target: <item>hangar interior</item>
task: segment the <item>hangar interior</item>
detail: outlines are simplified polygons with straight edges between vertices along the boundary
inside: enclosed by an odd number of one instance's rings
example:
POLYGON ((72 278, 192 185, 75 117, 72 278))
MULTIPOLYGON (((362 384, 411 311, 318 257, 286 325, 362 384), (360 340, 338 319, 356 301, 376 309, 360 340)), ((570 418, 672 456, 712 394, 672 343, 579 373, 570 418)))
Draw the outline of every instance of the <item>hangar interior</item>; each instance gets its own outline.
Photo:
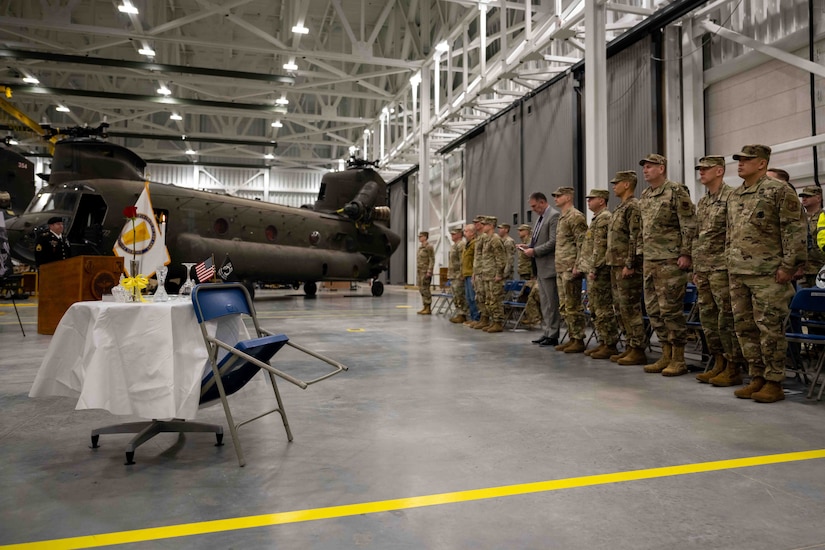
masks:
MULTIPOLYGON (((89 431, 120 419, 103 410, 75 410, 76 399, 27 397, 51 339, 35 333, 36 302, 0 303, 0 386, 3 494, 0 498, 0 548, 80 548, 98 546, 161 548, 825 548, 820 519, 825 510, 821 402, 805 399, 803 385, 790 383, 787 402, 769 410, 683 376, 672 380, 531 346, 529 331, 488 335, 415 314, 418 296, 401 285, 415 280, 416 233, 428 229, 441 267, 447 263, 449 229, 482 212, 513 224, 531 221, 526 196, 572 184, 580 210, 587 190, 606 187, 614 171, 634 168, 651 151, 666 155, 670 178, 686 183, 695 201, 703 193, 692 166, 704 154, 730 155, 747 143, 767 143, 775 151, 771 164, 788 170, 795 187, 819 183, 823 118, 823 4, 821 0, 514 0, 8 0, 0 4, 0 86, 5 92, 1 122, 7 145, 49 173, 47 128, 107 124, 108 140, 130 148, 147 161, 149 179, 295 206, 312 202, 324 173, 343 169, 351 154, 378 160, 389 189, 392 228, 402 236, 402 246, 391 258, 386 296, 374 299, 363 288, 306 299, 287 291, 263 291, 255 304, 266 326, 348 364, 350 371, 307 391, 282 390, 296 439, 288 443, 277 419, 268 418, 241 429, 249 464, 239 469, 230 445, 215 448, 209 434, 161 435, 139 449, 135 465, 123 466, 123 438, 104 436, 101 449, 88 449, 89 431)), ((241 410, 254 411, 258 395, 254 388, 234 401, 241 410)), ((223 422, 219 408, 199 412, 206 421, 223 422)), ((307 365, 287 353, 283 362, 301 372, 307 365)))

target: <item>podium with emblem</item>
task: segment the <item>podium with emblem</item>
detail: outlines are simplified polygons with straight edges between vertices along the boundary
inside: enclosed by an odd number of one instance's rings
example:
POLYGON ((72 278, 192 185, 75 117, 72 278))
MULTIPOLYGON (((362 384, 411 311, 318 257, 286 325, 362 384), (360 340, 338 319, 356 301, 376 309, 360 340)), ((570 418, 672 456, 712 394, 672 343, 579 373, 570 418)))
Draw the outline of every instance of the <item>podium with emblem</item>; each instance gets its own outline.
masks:
POLYGON ((66 260, 48 263, 40 266, 39 281, 38 325, 37 333, 49 335, 53 334, 63 315, 73 303, 83 301, 102 300, 103 295, 110 292, 112 287, 117 285, 123 269, 123 258, 111 256, 93 256, 85 255, 71 258, 66 260))

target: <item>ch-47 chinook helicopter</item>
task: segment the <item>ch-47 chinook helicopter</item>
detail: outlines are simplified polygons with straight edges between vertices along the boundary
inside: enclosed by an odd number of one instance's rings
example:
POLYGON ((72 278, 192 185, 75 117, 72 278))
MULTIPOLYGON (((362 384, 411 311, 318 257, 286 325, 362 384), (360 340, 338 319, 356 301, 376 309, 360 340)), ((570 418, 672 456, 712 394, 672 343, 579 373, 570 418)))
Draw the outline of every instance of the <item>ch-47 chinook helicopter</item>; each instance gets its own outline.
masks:
MULTIPOLYGON (((148 183, 155 215, 166 222, 166 242, 171 260, 167 281, 181 280, 186 276, 181 262, 199 262, 213 254, 218 268, 227 253, 231 257, 235 276, 251 288, 254 282, 292 284, 296 289, 301 282, 308 297, 316 294, 318 281, 362 281, 375 278, 388 267, 389 258, 401 242, 399 236, 388 229, 389 211, 386 200, 386 184, 369 162, 351 161, 349 170, 323 175, 317 202, 310 208, 297 208, 158 183, 148 183)), ((133 205, 144 188, 144 160, 128 149, 99 139, 94 133, 104 134, 102 126, 96 130, 82 129, 61 133, 72 136, 57 142, 47 186, 40 191, 23 214, 6 221, 13 257, 25 263, 34 264, 34 246, 36 234, 51 216, 62 216, 73 254, 111 255, 124 223, 123 208, 133 205)), ((384 286, 378 281, 372 281, 372 295, 381 296, 384 286)))

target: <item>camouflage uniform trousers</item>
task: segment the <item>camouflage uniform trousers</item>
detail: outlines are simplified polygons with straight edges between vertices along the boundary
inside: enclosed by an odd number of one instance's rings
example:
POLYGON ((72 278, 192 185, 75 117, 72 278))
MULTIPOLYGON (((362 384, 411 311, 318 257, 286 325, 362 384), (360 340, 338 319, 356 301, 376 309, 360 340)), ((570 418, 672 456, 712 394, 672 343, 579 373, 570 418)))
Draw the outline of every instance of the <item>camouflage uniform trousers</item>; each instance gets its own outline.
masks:
POLYGON ((571 271, 567 271, 557 274, 557 283, 559 298, 559 311, 567 325, 570 339, 576 339, 583 340, 585 336, 586 322, 582 301, 582 279, 578 277, 574 277, 571 271))
POLYGON ((432 302, 431 285, 432 279, 432 275, 428 276, 426 271, 418 271, 417 275, 418 277, 418 284, 421 295, 425 306, 430 306, 432 302))
POLYGON ((751 376, 761 376, 770 381, 781 382, 785 376, 785 359, 787 348, 783 325, 789 311, 789 304, 794 294, 793 285, 789 283, 781 284, 775 282, 774 275, 746 275, 730 274, 729 279, 735 330, 743 354, 748 363, 751 376))
POLYGON ((504 294, 503 281, 497 281, 494 279, 484 279, 484 287, 485 307, 489 320, 493 323, 503 324, 504 318, 504 307, 503 309, 504 294))
POLYGON ((483 282, 481 275, 475 275, 473 284, 475 291, 476 302, 480 317, 490 318, 490 312, 488 311, 487 304, 486 288, 483 282))
POLYGON ((542 321, 542 317, 540 305, 540 293, 536 279, 532 279, 525 283, 525 287, 529 289, 529 293, 526 301, 524 313, 522 319, 522 323, 526 325, 539 325, 542 321))
POLYGON ((644 303, 652 327, 661 343, 667 343, 677 347, 683 347, 687 340, 686 320, 684 314, 684 300, 688 278, 687 273, 678 267, 676 258, 661 260, 644 260, 644 303))
POLYGON ((599 341, 609 346, 615 345, 618 340, 618 329, 613 306, 613 300, 611 286, 611 271, 609 266, 597 269, 594 279, 588 279, 588 295, 589 307, 599 341))
POLYGON ((464 283, 464 278, 458 277, 451 280, 451 284, 453 299, 453 303, 456 309, 456 314, 461 314, 469 317, 469 310, 466 298, 466 293, 464 283))
POLYGON ((713 271, 711 272, 696 272, 694 279, 697 287, 698 297, 699 315, 709 352, 714 355, 723 354, 725 358, 740 365, 744 360, 739 343, 735 335, 728 271, 713 271))
POLYGON ((615 311, 618 326, 625 334, 628 347, 646 348, 646 336, 642 311, 643 287, 643 276, 637 272, 627 279, 622 276, 623 266, 611 266, 611 286, 615 311))

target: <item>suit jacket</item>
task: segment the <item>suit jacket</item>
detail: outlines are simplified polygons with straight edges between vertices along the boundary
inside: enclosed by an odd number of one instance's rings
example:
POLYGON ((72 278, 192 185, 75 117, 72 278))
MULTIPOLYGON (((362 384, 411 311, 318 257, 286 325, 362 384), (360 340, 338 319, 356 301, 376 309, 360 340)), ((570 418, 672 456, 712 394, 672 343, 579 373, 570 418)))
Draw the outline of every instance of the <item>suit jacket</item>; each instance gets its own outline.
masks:
POLYGON ((556 277, 555 256, 556 235, 558 222, 560 215, 558 210, 550 206, 547 211, 542 223, 537 232, 534 224, 533 232, 535 239, 534 249, 537 275, 540 278, 556 277))

